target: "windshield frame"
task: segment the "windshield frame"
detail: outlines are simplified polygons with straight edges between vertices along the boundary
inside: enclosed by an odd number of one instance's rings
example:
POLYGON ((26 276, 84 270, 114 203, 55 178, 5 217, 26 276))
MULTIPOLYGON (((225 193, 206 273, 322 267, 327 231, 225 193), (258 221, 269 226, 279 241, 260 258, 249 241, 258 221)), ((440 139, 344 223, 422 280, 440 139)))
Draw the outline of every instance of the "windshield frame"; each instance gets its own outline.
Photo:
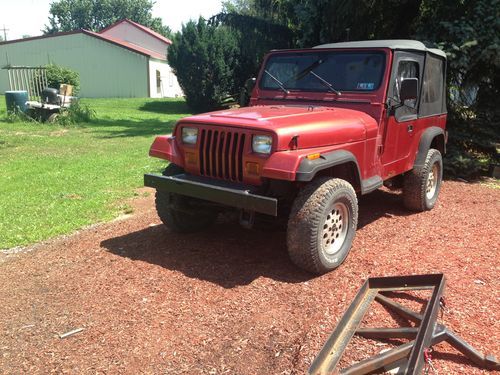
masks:
MULTIPOLYGON (((372 89, 366 89, 348 90, 341 87, 337 87, 335 82, 329 82, 334 88, 344 94, 344 93, 357 95, 372 95, 376 93, 385 86, 386 81, 385 76, 387 72, 387 67, 389 59, 388 53, 383 49, 315 49, 272 51, 265 59, 262 66, 257 86, 260 91, 270 92, 281 91, 280 87, 268 87, 264 86, 264 79, 265 75, 262 72, 269 69, 268 63, 274 56, 313 55, 317 55, 320 59, 323 54, 376 54, 381 56, 383 60, 380 70, 380 79, 377 86, 372 89)), ((324 86, 324 89, 296 88, 284 86, 291 94, 304 93, 330 94, 337 95, 324 86)), ((315 67, 311 70, 314 71, 315 67)))

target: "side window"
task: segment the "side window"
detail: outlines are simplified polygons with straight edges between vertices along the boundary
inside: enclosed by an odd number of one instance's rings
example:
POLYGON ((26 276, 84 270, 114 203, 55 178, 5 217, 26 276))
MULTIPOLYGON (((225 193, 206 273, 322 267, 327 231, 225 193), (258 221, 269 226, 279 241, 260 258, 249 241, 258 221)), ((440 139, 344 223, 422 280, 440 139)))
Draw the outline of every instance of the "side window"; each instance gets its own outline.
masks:
MULTIPOLYGON (((402 80, 408 78, 419 78, 419 64, 415 61, 400 61, 398 67, 396 78, 393 83, 393 94, 394 98, 399 102, 399 94, 402 80)), ((401 107, 395 112, 400 112, 396 117, 405 115, 410 114, 416 114, 416 110, 418 99, 416 100, 405 100, 405 107, 401 107)))
POLYGON ((426 60, 422 91, 422 95, 420 107, 420 116, 427 116, 440 114, 446 112, 445 105, 444 78, 444 60, 433 56, 429 55, 426 60))

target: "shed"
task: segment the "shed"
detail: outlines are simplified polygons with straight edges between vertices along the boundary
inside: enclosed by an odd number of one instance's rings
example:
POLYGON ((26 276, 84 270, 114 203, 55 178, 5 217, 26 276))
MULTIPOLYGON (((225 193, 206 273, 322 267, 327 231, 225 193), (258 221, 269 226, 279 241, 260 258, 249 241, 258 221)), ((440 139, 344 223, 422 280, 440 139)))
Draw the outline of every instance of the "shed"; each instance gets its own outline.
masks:
MULTIPOLYGON (((144 26, 127 19, 119 21, 98 33, 87 30, 78 30, 9 41, 0 43, 0 67, 9 66, 40 66, 53 63, 73 69, 80 74, 81 86, 80 97, 174 97, 183 95, 176 78, 167 62, 167 48, 172 42, 167 38, 144 26)), ((0 70, 0 93, 9 89, 8 78, 5 70, 0 70)))

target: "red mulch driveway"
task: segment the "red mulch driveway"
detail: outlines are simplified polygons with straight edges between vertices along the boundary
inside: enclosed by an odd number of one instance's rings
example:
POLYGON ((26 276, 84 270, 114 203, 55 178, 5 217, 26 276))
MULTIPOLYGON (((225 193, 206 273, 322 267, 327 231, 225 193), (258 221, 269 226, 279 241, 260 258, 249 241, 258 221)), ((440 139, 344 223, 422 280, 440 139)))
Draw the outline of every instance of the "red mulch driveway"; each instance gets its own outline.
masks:
MULTIPOLYGON (((447 278, 446 298, 449 310, 443 319, 445 324, 480 350, 500 356, 499 309, 500 190, 474 184, 445 182, 437 208, 430 212, 411 214, 401 208, 401 196, 380 190, 361 199, 359 229, 351 254, 339 269, 321 277, 314 277, 296 268, 287 258, 284 232, 246 231, 235 224, 219 223, 207 233, 191 235, 172 234, 160 224, 154 210, 152 197, 134 200, 135 212, 132 217, 83 230, 71 236, 40 244, 16 254, 0 254, 0 372, 7 374, 65 373, 244 374, 303 374, 365 279, 370 276, 397 275, 444 272, 447 278), (58 335, 76 328, 85 328, 82 332, 61 340, 58 335)), ((434 362, 440 374, 484 374, 445 343, 435 347, 434 362)), ((352 351, 348 351, 343 363, 358 359, 352 351)), ((384 344, 374 348, 381 350, 391 345, 384 344)), ((364 348, 355 340, 353 347, 364 348)))

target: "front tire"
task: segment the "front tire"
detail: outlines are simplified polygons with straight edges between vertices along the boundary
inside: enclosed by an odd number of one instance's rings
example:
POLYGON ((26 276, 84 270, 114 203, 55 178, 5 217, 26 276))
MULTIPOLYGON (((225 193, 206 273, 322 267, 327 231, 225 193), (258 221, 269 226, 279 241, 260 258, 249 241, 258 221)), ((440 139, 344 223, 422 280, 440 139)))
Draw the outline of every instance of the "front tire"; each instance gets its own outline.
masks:
MULTIPOLYGON (((189 233, 201 231, 211 226, 216 220, 218 215, 217 211, 207 208, 200 208, 200 201, 196 199, 176 194, 157 190, 155 198, 156 208, 158 215, 163 223, 170 229, 175 232, 184 233, 189 233)), ((171 176, 185 173, 182 168, 174 164, 169 164, 163 172, 163 176, 171 176)))
POLYGON ((355 191, 351 185, 345 180, 333 178, 320 178, 313 181, 300 192, 294 202, 288 224, 287 241, 289 256, 296 265, 310 272, 318 274, 324 274, 340 266, 350 251, 357 227, 358 213, 358 205, 355 191))
POLYGON ((403 195, 403 200, 405 207, 411 210, 419 212, 430 210, 435 206, 439 193, 442 181, 443 165, 441 153, 435 149, 429 149, 423 166, 415 168, 404 176, 403 195))

